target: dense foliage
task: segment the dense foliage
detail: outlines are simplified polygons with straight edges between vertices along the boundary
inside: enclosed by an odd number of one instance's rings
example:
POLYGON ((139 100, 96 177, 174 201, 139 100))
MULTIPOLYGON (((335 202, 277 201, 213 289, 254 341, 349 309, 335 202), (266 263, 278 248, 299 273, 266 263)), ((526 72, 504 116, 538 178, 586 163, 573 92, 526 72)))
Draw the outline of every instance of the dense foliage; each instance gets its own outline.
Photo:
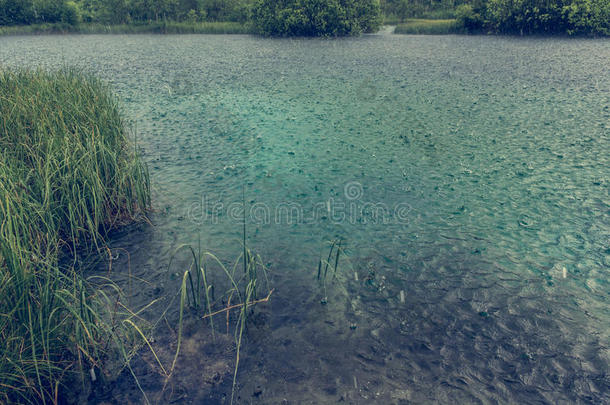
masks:
POLYGON ((493 33, 527 35, 532 34, 604 35, 610 35, 610 0, 442 0, 383 0, 382 7, 387 20, 400 22, 410 18, 457 18, 457 25, 472 33, 493 33))
POLYGON ((358 34, 362 32, 371 32, 377 30, 381 24, 381 12, 378 0, 258 0, 253 9, 252 16, 253 22, 258 31, 263 35, 284 36, 341 36, 358 34))
POLYGON ((168 22, 193 23, 229 21, 242 23, 249 27, 253 24, 257 31, 265 35, 294 36, 331 36, 350 35, 377 30, 384 15, 385 23, 399 23, 411 18, 442 19, 456 19, 456 31, 465 30, 472 33, 531 34, 610 35, 610 0, 0 0, 0 26, 58 23, 75 25, 80 22, 112 25, 168 22))
POLYGON ((121 23, 157 21, 163 20, 196 22, 201 21, 236 21, 243 22, 248 19, 250 4, 252 0, 79 0, 83 11, 83 20, 88 22, 121 23))
POLYGON ((61 23, 75 24, 81 21, 86 22, 95 22, 109 24, 118 24, 157 21, 183 21, 187 22, 210 21, 233 21, 244 22, 249 20, 249 11, 254 0, 0 0, 0 25, 20 25, 38 23, 61 23))
POLYGON ((482 31, 511 34, 558 34, 579 35, 610 35, 610 1, 603 0, 489 0, 470 7, 459 8, 457 14, 458 21, 462 23, 472 32, 482 31))
POLYGON ((78 10, 78 6, 74 1, 60 0, 0 0, 0 25, 24 25, 36 23, 56 23, 61 22, 71 24, 77 23, 79 19, 78 10))
POLYGON ((557 34, 580 35, 610 35, 610 0, 604 0, 382 0, 382 8, 387 21, 403 22, 408 18, 457 18, 457 25, 471 32, 514 34, 557 34))
POLYGON ((381 0, 381 5, 382 11, 388 21, 395 22, 403 22, 409 18, 442 19, 449 19, 454 17, 455 8, 461 5, 467 3, 472 0, 381 0))

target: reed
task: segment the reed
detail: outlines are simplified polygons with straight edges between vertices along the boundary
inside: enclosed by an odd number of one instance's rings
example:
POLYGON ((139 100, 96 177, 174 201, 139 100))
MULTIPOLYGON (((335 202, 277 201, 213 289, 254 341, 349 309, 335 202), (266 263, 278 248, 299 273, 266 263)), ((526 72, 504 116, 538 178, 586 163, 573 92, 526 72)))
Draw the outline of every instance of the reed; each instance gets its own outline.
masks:
POLYGON ((246 24, 237 22, 182 22, 163 21, 156 22, 132 24, 107 25, 96 23, 92 23, 75 25, 63 24, 39 24, 23 26, 8 26, 0 27, 0 35, 28 35, 51 34, 252 34, 253 30, 250 24, 246 24))
POLYGON ((339 262, 342 252, 345 257, 345 252, 342 246, 343 241, 339 239, 340 240, 334 240, 330 242, 330 247, 327 259, 325 260, 320 256, 317 269, 317 280, 322 284, 324 296, 321 300, 321 304, 326 304, 328 300, 327 289, 327 280, 329 268, 330 268, 333 281, 336 277, 339 266, 339 262), (333 253, 334 255, 334 264, 333 261, 333 253))
POLYGON ((457 24, 455 19, 434 20, 430 19, 408 19, 405 23, 397 25, 394 31, 395 34, 437 35, 458 34, 462 34, 466 33, 464 28, 457 24))
POLYGON ((139 158, 137 149, 129 140, 118 104, 106 85, 93 77, 71 70, 55 72, 24 71, 0 71, 0 402, 55 403, 62 391, 62 375, 81 369, 95 377, 95 369, 102 366, 105 350, 122 340, 116 322, 117 299, 100 290, 93 291, 77 269, 78 252, 94 251, 103 247, 105 234, 111 229, 139 218, 150 204, 148 171, 139 158))
POLYGON ((249 316, 255 305, 269 301, 273 290, 269 290, 269 282, 266 269, 260 256, 253 254, 246 245, 246 227, 244 221, 243 234, 243 251, 231 267, 227 267, 217 256, 210 252, 201 250, 201 245, 196 252, 190 245, 183 245, 179 247, 171 258, 168 271, 171 275, 171 264, 181 251, 187 251, 191 259, 188 269, 184 272, 180 289, 180 301, 178 335, 178 344, 172 365, 168 372, 161 366, 161 370, 166 374, 165 387, 172 375, 179 354, 185 310, 188 305, 195 310, 201 309, 201 303, 205 298, 202 319, 208 319, 214 336, 214 328, 213 317, 222 314, 226 316, 226 326, 228 334, 230 327, 230 316, 233 311, 238 312, 236 325, 234 329, 234 336, 236 351, 235 364, 231 394, 231 404, 234 403, 242 344, 249 316), (265 286, 268 292, 265 298, 257 299, 258 278, 260 273, 264 274, 265 286), (229 287, 219 296, 215 298, 213 292, 215 290, 212 280, 216 280, 216 285, 224 285, 229 287), (217 269, 216 273, 212 278, 209 270, 213 267, 217 269), (243 263, 243 274, 239 274, 237 270, 243 263), (213 265, 209 265, 206 261, 211 261, 213 265))

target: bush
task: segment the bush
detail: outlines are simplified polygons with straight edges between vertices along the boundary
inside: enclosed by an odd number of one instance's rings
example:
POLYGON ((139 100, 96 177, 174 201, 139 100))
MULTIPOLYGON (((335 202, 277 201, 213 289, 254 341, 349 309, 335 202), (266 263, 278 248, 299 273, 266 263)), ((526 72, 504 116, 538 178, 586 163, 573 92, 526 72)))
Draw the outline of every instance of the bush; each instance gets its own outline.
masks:
POLYGON ((486 28, 493 32, 515 34, 556 34, 581 35, 610 35, 610 0, 570 0, 558 1, 536 0, 489 0, 485 5, 486 14, 485 23, 486 28))
POLYGON ((458 6, 455 12, 456 20, 457 25, 464 28, 469 32, 476 32, 480 31, 483 27, 484 21, 483 17, 478 13, 474 11, 473 7, 469 4, 463 4, 458 6))
POLYGON ((489 0, 486 5, 487 11, 487 24, 491 31, 502 33, 515 34, 554 33, 560 33, 566 31, 565 23, 562 17, 561 6, 560 2, 556 1, 538 0, 489 0))
POLYGON ((190 9, 185 18, 185 21, 190 23, 194 23, 200 20, 199 14, 198 14, 196 10, 192 9, 190 9))
POLYGON ((241 0, 200 0, 200 9, 209 21, 229 21, 244 22, 249 19, 249 9, 251 1, 241 0))
POLYGON ((66 2, 62 12, 61 22, 69 24, 74 25, 78 24, 81 20, 81 16, 80 11, 77 4, 71 1, 66 2))
POLYGON ((33 5, 31 0, 0 0, 0 25, 20 25, 31 24, 34 20, 33 5))
POLYGON ((567 33, 571 35, 599 35, 610 36, 610 1, 598 0, 575 0, 570 4, 563 7, 563 14, 568 26, 567 33))
POLYGON ((278 36, 338 36, 355 35, 365 32, 373 32, 381 26, 381 14, 378 0, 258 0, 252 10, 252 19, 256 29, 261 35, 278 36))
POLYGON ((61 22, 73 25, 80 21, 80 12, 78 6, 74 1, 58 0, 0 0, 0 25, 26 25, 36 23, 59 23, 61 22))

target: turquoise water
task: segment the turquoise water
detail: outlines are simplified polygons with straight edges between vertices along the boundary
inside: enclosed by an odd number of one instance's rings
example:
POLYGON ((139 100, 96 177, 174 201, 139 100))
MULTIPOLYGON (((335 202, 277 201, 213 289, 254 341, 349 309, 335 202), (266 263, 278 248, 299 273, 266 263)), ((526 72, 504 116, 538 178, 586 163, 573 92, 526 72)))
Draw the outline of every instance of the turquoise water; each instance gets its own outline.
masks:
MULTIPOLYGON (((373 35, 343 40, 278 40, 239 36, 141 36, 1 37, 0 66, 78 66, 107 80, 121 99, 150 167, 156 196, 152 225, 117 234, 112 243, 119 257, 113 276, 129 290, 134 306, 175 294, 177 287, 166 269, 173 250, 182 243, 198 244, 229 260, 240 255, 242 191, 247 201, 249 247, 266 260, 274 293, 270 303, 259 306, 242 354, 238 390, 240 403, 422 403, 555 403, 560 402, 601 403, 610 401, 610 323, 608 270, 610 266, 610 41, 588 40, 373 35), (328 252, 325 241, 341 239, 350 259, 343 261, 336 281, 324 292, 315 280, 319 256, 328 252)), ((207 325, 190 326, 187 352, 170 399, 188 403, 223 403, 230 394, 233 352, 229 341, 211 344, 207 325)), ((140 397, 128 375, 105 395, 118 401, 140 397)), ((160 382, 140 364, 143 388, 154 396, 160 382)), ((172 347, 172 333, 159 331, 159 344, 172 347)))

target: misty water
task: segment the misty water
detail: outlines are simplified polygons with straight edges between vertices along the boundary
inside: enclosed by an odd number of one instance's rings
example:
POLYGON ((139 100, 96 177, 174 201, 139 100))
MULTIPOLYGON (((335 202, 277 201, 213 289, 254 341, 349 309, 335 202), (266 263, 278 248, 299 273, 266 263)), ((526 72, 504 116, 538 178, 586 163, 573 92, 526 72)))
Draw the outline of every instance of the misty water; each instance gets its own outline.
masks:
MULTIPOLYGON (((244 338, 235 396, 237 403, 562 403, 610 403, 610 76, 609 40, 436 36, 371 35, 340 40, 264 39, 247 36, 139 36, 74 36, 10 37, 0 38, 0 67, 59 68, 72 65, 107 80, 118 97, 151 172, 154 200, 150 224, 131 227, 112 235, 112 278, 124 289, 134 309, 158 299, 142 316, 153 321, 168 307, 167 322, 158 322, 154 345, 168 364, 176 344, 177 293, 182 272, 189 267, 188 255, 179 256, 168 270, 169 259, 181 244, 199 245, 231 264, 242 250, 242 200, 246 198, 247 246, 264 260, 273 293, 269 302, 257 305, 244 338), (316 276, 320 256, 328 256, 330 240, 340 240, 346 254, 324 289, 316 276)), ((131 362, 145 393, 160 403, 229 403, 235 357, 232 316, 227 336, 224 315, 217 317, 215 337, 201 315, 189 312, 183 351, 169 389, 159 394, 163 380, 145 349, 131 362)), ((126 370, 115 383, 91 395, 90 402, 142 403, 143 396, 126 370)), ((222 274, 212 272, 210 281, 222 287, 222 274)), ((108 262, 89 272, 107 274, 108 262)))

